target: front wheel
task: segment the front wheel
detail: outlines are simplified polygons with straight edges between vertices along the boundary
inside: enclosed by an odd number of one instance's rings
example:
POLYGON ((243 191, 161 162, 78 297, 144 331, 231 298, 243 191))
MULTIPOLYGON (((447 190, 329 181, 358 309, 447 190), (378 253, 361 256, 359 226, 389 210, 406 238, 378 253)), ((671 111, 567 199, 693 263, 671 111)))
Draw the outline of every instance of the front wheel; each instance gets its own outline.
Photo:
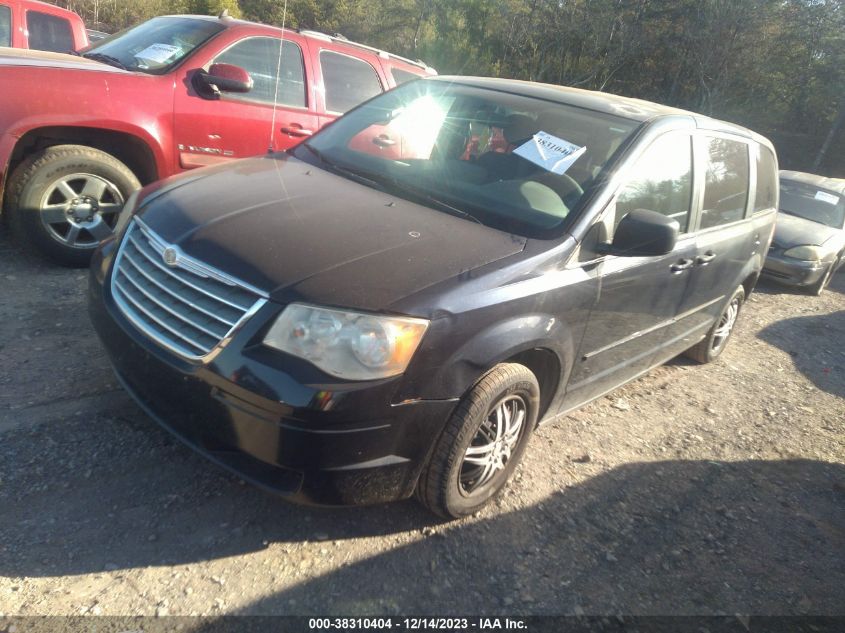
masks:
POLYGON ((479 510, 503 489, 519 461, 537 422, 540 397, 538 382, 533 373, 525 366, 513 363, 503 363, 495 367, 481 378, 464 398, 448 422, 418 482, 417 495, 420 501, 432 511, 446 518, 456 518, 469 515, 479 510))
POLYGON ((734 292, 719 317, 708 332, 704 339, 683 354, 701 363, 709 363, 719 357, 726 347, 731 336, 745 298, 745 292, 743 286, 739 286, 734 292))
POLYGON ((105 152, 85 146, 61 145, 47 148, 27 158, 16 168, 9 180, 6 210, 9 214, 12 230, 18 239, 29 243, 56 262, 68 266, 86 266, 99 242, 109 237, 124 203, 131 193, 140 187, 140 182, 126 165, 105 152))
POLYGON ((838 265, 838 260, 835 260, 825 271, 820 279, 814 284, 807 287, 809 293, 815 296, 820 296, 829 284, 838 265))

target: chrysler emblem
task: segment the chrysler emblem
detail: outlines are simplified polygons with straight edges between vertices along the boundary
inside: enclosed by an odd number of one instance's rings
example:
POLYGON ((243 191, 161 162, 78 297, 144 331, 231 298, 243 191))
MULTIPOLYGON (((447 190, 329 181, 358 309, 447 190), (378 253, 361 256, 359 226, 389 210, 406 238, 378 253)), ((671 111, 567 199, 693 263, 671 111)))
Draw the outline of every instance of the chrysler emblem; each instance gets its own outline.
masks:
POLYGON ((162 255, 164 263, 171 267, 173 267, 177 265, 179 261, 179 256, 178 252, 175 248, 171 247, 166 247, 163 252, 162 255))

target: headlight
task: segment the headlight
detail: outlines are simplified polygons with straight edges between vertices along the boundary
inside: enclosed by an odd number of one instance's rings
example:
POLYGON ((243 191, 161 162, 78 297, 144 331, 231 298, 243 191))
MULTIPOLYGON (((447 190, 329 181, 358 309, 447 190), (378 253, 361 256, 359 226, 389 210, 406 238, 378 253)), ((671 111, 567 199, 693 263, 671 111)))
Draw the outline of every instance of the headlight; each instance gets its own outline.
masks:
POLYGON ((414 318, 381 316, 295 304, 291 304, 280 315, 265 337, 264 344, 309 361, 328 374, 350 380, 369 380, 390 377, 404 372, 428 327, 428 320, 414 318))
POLYGON ((802 261, 813 262, 819 262, 822 258, 824 254, 822 249, 818 246, 808 245, 803 245, 788 249, 784 252, 784 256, 797 259, 802 261))
POLYGON ((135 190, 126 201, 122 209, 119 214, 117 221, 114 228, 114 235, 119 238, 123 233, 130 220, 134 213, 137 203, 138 195, 140 190, 135 190))

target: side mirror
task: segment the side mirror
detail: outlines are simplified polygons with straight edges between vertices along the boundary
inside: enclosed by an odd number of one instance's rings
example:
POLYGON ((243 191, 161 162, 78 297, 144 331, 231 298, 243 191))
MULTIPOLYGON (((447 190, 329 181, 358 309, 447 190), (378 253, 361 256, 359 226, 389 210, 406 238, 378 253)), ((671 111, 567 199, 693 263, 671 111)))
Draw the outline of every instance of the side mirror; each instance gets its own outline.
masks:
POLYGON ((197 80, 215 92, 248 93, 253 87, 253 80, 247 71, 240 67, 235 65, 222 63, 211 64, 208 72, 200 70, 196 74, 197 80))
POLYGON ((658 256, 668 254, 674 249, 681 228, 677 221, 654 211, 642 209, 636 209, 623 217, 616 229, 612 242, 605 252, 621 256, 658 256))

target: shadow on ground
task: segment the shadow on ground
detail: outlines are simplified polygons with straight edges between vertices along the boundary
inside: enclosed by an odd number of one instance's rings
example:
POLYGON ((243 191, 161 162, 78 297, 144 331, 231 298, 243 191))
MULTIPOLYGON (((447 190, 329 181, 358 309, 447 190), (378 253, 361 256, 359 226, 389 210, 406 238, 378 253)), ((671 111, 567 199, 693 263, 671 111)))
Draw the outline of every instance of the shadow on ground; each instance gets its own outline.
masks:
POLYGON ((628 464, 553 496, 542 504, 475 522, 455 526, 415 544, 384 553, 250 605, 244 613, 327 612, 350 613, 428 613, 433 612, 551 614, 572 613, 578 606, 587 613, 705 614, 724 613, 845 613, 845 571, 840 564, 845 551, 845 466, 811 461, 675 462, 628 464), (394 578, 406 579, 398 586, 394 578))
POLYGON ((764 341, 786 352, 791 356, 794 366, 819 389, 845 399, 845 309, 831 314, 794 317, 775 322, 760 331, 757 336, 764 341), (828 339, 827 349, 822 354, 806 352, 807 347, 806 342, 810 337, 828 339))
MULTIPOLYGON (((261 550, 271 542, 301 542, 320 539, 343 540, 411 530, 418 540, 336 570, 298 586, 272 594, 242 611, 251 614, 308 613, 572 613, 578 606, 588 613, 845 613, 845 466, 814 461, 753 461, 735 462, 677 461, 627 464, 555 494, 540 504, 513 511, 495 510, 486 517, 444 525, 424 536, 418 528, 435 524, 427 513, 410 502, 370 508, 320 509, 291 506, 216 472, 138 415, 121 419, 81 419, 4 434, 0 467, 0 574, 11 576, 57 576, 126 568, 197 562, 261 550)), ((509 509, 519 505, 513 494, 502 504, 509 509)))

